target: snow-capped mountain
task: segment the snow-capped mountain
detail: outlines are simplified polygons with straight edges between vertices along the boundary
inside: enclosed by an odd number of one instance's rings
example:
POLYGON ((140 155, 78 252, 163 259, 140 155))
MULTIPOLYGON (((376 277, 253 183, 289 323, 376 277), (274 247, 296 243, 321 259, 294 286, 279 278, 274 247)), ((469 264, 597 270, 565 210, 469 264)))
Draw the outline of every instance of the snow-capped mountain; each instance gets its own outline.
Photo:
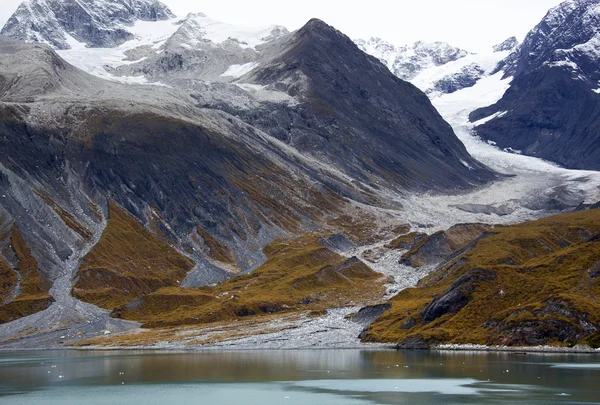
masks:
POLYGON ((478 134, 502 147, 520 151, 525 154, 542 157, 572 168, 600 170, 600 57, 600 0, 567 0, 549 11, 539 24, 529 32, 524 41, 504 62, 505 77, 515 76, 511 86, 502 99, 494 105, 474 112, 470 118, 474 121, 485 119, 477 129, 478 134))
POLYGON ((498 65, 516 46, 516 38, 511 38, 496 46, 489 53, 474 54, 442 42, 427 43, 419 42, 405 46, 396 46, 379 38, 372 38, 368 40, 354 40, 361 50, 379 59, 398 77, 409 81, 431 96, 450 93, 473 85, 483 77, 495 71, 498 65))
POLYGON ((600 79, 597 75, 600 71, 600 0, 567 0, 549 11, 542 21, 528 33, 522 44, 516 52, 517 58, 508 71, 518 77, 546 65, 565 66, 591 80, 595 83, 600 79))
MULTIPOLYGON (((491 75, 516 43, 511 40, 479 56, 444 44, 413 44, 398 57, 399 49, 374 39, 370 51, 382 50, 389 59, 369 57, 345 35, 316 18, 291 34, 281 26, 258 28, 233 27, 197 13, 181 18, 146 10, 163 5, 150 1, 100 0, 32 1, 24 3, 4 30, 21 41, 0 36, 0 241, 0 266, 17 228, 44 281, 39 283, 43 304, 4 311, 12 318, 35 314, 0 326, 0 342, 18 335, 34 340, 47 332, 56 333, 42 342, 60 342, 65 329, 74 341, 109 327, 116 331, 134 327, 129 323, 110 318, 107 311, 142 298, 162 287, 196 287, 231 277, 231 273, 255 271, 275 249, 262 249, 276 239, 297 237, 320 228, 352 247, 352 255, 378 240, 381 230, 401 221, 419 230, 438 231, 458 222, 511 223, 543 215, 550 210, 573 208, 599 190, 600 176, 569 172, 536 159, 508 154, 473 139, 466 117, 474 108, 496 101, 509 83, 491 75), (71 29, 63 15, 66 6, 84 9, 84 22, 71 29), (411 79, 409 84, 389 71, 398 60, 398 75, 411 79), (167 278, 163 265, 174 270, 167 278), (468 152, 481 151, 475 160, 468 152), (28 9, 45 6, 34 14, 28 9), (430 93, 431 100, 418 87, 430 93)), ((397 269, 399 256, 396 252, 381 262, 381 268, 397 269)), ((179 308, 181 301, 164 296, 164 302, 179 308)))
MULTIPOLYGON (((142 76, 150 80, 171 83, 175 80, 188 79, 215 81, 227 81, 238 77, 257 66, 262 47, 290 33, 285 27, 275 25, 264 27, 245 27, 235 26, 214 20, 201 13, 189 15, 179 23, 179 28, 162 44, 156 44, 153 48, 138 56, 143 58, 134 63, 123 65, 113 73, 128 76, 142 76)), ((129 48, 133 44, 124 44, 129 48)))
MULTIPOLYGON (((497 179, 496 173, 472 158, 423 92, 395 76, 377 60, 364 54, 349 38, 320 20, 312 20, 299 30, 291 33, 272 28, 255 32, 213 29, 204 16, 191 16, 188 24, 171 20, 133 24, 137 37, 114 48, 88 48, 80 46, 58 52, 45 44, 31 44, 0 36, 0 171, 0 217, 2 221, 0 248, 8 244, 5 229, 19 229, 47 282, 41 283, 45 307, 31 306, 27 312, 35 317, 0 327, 0 340, 26 332, 35 321, 37 334, 55 330, 56 325, 93 332, 103 325, 128 326, 108 319, 108 313, 79 300, 113 310, 115 302, 97 301, 96 287, 113 291, 127 303, 163 286, 195 287, 228 277, 227 271, 251 271, 265 261, 264 246, 276 239, 301 235, 310 230, 326 228, 338 233, 337 219, 347 211, 358 218, 363 209, 387 216, 378 207, 398 207, 401 194, 435 190, 444 191, 467 190, 497 179), (205 56, 253 54, 257 58, 250 67, 228 59, 216 64, 224 82, 208 82, 193 74, 205 68, 190 65, 190 77, 173 80, 168 86, 134 85, 110 82, 85 73, 61 59, 60 55, 80 55, 75 60, 91 71, 110 58, 117 64, 141 64, 171 49, 181 54, 216 48, 205 56), (190 257, 178 257, 174 276, 165 278, 150 256, 134 261, 130 255, 148 253, 147 249, 132 248, 115 225, 130 229, 134 222, 141 236, 163 240, 190 257), (110 256, 111 263, 82 270, 81 264, 106 234, 116 236, 115 246, 127 248, 123 255, 99 253, 102 259, 110 256), (149 263, 131 273, 132 263, 145 263, 149 263)), ((170 69, 162 77, 177 76, 177 69, 170 69)), ((374 224, 386 224, 390 221, 374 219, 374 224)), ((23 316, 12 312, 6 318, 23 316)))
POLYGON ((61 57, 87 72, 103 78, 115 81, 140 84, 157 82, 172 84, 179 80, 231 81, 257 66, 261 47, 290 33, 285 27, 276 25, 261 27, 245 27, 235 26, 214 20, 201 13, 191 14, 181 19, 173 16, 165 5, 151 0, 111 0, 107 2, 89 1, 83 5, 75 1, 76 7, 85 7, 86 17, 92 18, 85 26, 92 26, 94 32, 103 32, 100 36, 90 36, 72 29, 66 30, 55 16, 63 13, 68 4, 51 0, 35 0, 35 2, 24 2, 3 29, 5 35, 28 42, 47 43, 57 50, 61 57), (53 16, 42 20, 38 14, 53 16), (36 20, 35 24, 30 24, 30 19, 36 20), (114 28, 110 35, 105 33, 114 28))
POLYGON ((496 45, 492 48, 494 52, 510 51, 514 51, 518 46, 519 42, 517 38, 513 36, 507 39, 501 43, 496 45))
POLYGON ((419 73, 428 68, 440 66, 455 61, 468 55, 467 51, 461 49, 442 42, 429 43, 418 41, 411 45, 400 46, 396 46, 380 38, 373 38, 366 40, 360 39, 354 40, 360 49, 367 53, 380 59, 395 75, 404 80, 410 80, 415 78, 419 73))
POLYGON ((48 43, 56 49, 68 49, 81 43, 91 47, 115 47, 135 37, 128 29, 137 21, 156 21, 169 19, 174 17, 168 7, 156 0, 106 0, 101 2, 93 0, 26 0, 21 4, 2 29, 1 34, 17 39, 29 42, 48 43))

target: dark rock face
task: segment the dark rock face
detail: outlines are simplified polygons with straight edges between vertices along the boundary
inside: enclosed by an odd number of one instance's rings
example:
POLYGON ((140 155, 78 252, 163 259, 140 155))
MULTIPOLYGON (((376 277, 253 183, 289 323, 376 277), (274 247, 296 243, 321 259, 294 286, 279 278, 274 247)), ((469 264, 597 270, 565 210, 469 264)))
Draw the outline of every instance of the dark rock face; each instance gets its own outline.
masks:
POLYGON ((380 316, 385 312, 391 308, 391 304, 380 304, 378 305, 368 306, 360 309, 359 312, 352 316, 351 320, 354 322, 366 327, 376 320, 380 316))
POLYGON ((333 251, 341 251, 343 252, 350 251, 356 248, 355 244, 342 234, 335 234, 320 239, 319 243, 333 251))
POLYGON ((426 350, 430 348, 436 342, 426 341, 423 337, 419 336, 411 336, 398 343, 395 348, 399 350, 426 350))
POLYGON ((168 7, 156 0, 107 0, 103 1, 91 0, 80 1, 72 0, 34 0, 22 3, 2 30, 2 34, 22 41, 47 43, 58 49, 70 49, 68 35, 92 47, 115 47, 134 37, 126 28, 137 20, 148 21, 164 20, 174 17, 168 7))
MULTIPOLYGON (((574 49, 576 46, 586 44, 593 48, 596 44, 592 41, 598 32, 599 15, 595 8, 600 2, 596 0, 566 0, 555 8, 551 9, 538 25, 529 32, 523 42, 515 52, 518 56, 516 63, 507 70, 507 74, 519 76, 537 69, 549 62, 561 62, 569 60, 583 68, 589 67, 597 71, 597 66, 591 66, 589 57, 598 58, 584 46, 574 49)), ((583 69, 587 72, 591 69, 583 69)))
POLYGON ((532 313, 531 319, 520 321, 512 321, 512 316, 519 316, 518 312, 501 321, 488 321, 483 327, 494 328, 502 337, 495 342, 488 342, 492 344, 499 344, 512 346, 523 345, 545 345, 553 341, 557 341, 566 343, 575 342, 598 331, 598 327, 588 322, 589 315, 575 310, 566 302, 555 299, 547 302, 545 307, 532 313))
POLYGON ((435 299, 425 308, 421 314, 422 319, 426 322, 430 322, 448 313, 457 313, 469 303, 470 299, 470 294, 474 291, 477 281, 492 280, 496 279, 496 274, 490 270, 484 269, 474 269, 469 271, 455 281, 447 291, 440 297, 435 299))
POLYGON ((600 16, 597 11, 599 0, 568 0, 550 11, 538 26, 529 33, 523 43, 502 65, 506 76, 514 76, 511 87, 497 104, 473 112, 470 118, 473 122, 497 113, 501 115, 476 128, 477 134, 486 139, 494 141, 500 148, 511 148, 525 154, 551 160, 569 168, 600 170, 600 133, 599 129, 600 97, 597 91, 600 77, 600 41, 598 41, 600 16))
POLYGON ((489 180, 494 176, 482 165, 470 157, 447 123, 443 121, 426 96, 414 86, 397 78, 376 59, 361 52, 350 39, 321 21, 312 19, 307 25, 278 44, 281 50, 268 62, 244 77, 256 83, 283 89, 293 96, 299 95, 304 100, 299 107, 281 107, 268 115, 252 116, 245 114, 242 118, 301 150, 326 159, 353 176, 365 179, 384 178, 402 187, 411 189, 458 187, 489 180), (282 128, 288 130, 273 132, 272 128, 282 128))
POLYGON ((487 231, 493 227, 486 224, 473 223, 475 224, 458 224, 445 231, 441 231, 421 239, 413 245, 409 251, 402 256, 400 263, 413 267, 419 267, 438 264, 448 258, 456 252, 464 248, 483 235, 487 231))
POLYGON ((477 134, 486 139, 494 141, 501 148, 511 148, 527 155, 539 157, 556 162, 568 168, 600 170, 600 121, 597 117, 600 112, 600 96, 591 90, 589 83, 573 79, 572 73, 565 67, 544 67, 516 78, 502 99, 495 105, 473 112, 470 118, 472 122, 499 112, 507 111, 506 115, 494 119, 476 128, 477 134))
POLYGON ((463 67, 458 73, 444 77, 435 83, 433 90, 435 92, 450 94, 462 89, 474 86, 485 74, 485 70, 478 64, 475 63, 470 65, 463 67))

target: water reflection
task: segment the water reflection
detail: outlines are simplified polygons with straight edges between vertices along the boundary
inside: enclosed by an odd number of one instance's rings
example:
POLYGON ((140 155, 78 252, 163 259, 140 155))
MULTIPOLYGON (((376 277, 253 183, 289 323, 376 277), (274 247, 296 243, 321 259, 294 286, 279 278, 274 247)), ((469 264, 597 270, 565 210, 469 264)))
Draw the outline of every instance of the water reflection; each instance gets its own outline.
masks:
POLYGON ((142 403, 148 405, 155 403, 163 396, 177 398, 185 403, 198 395, 224 404, 233 398, 243 399, 246 404, 254 403, 245 396, 258 399, 256 403, 266 404, 275 399, 293 403, 301 398, 309 403, 337 404, 341 397, 344 404, 359 403, 393 404, 400 403, 513 403, 526 400, 530 403, 596 403, 600 398, 600 357, 592 355, 557 355, 463 352, 410 352, 343 350, 317 350, 313 351, 192 352, 166 353, 142 351, 113 352, 59 351, 29 352, 0 352, 0 403, 25 404, 49 403, 50 399, 70 403, 99 404, 110 403, 142 403), (135 395, 146 400, 140 402, 135 395))

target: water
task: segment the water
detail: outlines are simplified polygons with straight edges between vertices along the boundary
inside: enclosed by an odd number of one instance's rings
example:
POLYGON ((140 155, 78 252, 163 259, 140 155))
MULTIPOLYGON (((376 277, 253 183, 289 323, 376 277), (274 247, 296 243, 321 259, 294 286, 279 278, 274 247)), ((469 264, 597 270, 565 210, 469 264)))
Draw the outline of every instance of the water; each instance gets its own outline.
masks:
POLYGON ((0 405, 25 404, 97 405, 130 404, 152 405, 157 404, 238 404, 257 405, 282 404, 286 405, 421 404, 573 404, 600 403, 600 357, 596 355, 577 355, 456 352, 416 352, 337 350, 316 350, 312 351, 196 352, 171 353, 134 351, 118 352, 56 351, 0 352, 0 405))

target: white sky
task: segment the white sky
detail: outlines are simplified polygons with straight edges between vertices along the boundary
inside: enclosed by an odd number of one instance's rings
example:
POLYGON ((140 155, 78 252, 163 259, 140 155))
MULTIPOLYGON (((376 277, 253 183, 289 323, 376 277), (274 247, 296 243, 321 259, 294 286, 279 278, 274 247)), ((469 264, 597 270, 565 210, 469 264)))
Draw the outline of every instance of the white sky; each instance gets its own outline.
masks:
MULTIPOLYGON (((481 51, 513 35, 520 39, 541 20, 549 8, 559 4, 561 0, 363 0, 305 0, 297 1, 267 0, 226 0, 201 2, 196 0, 163 0, 178 16, 183 17, 189 12, 203 12, 214 19, 238 25, 253 26, 280 24, 291 30, 299 28, 312 17, 320 18, 354 39, 378 36, 398 45, 409 43, 417 40, 432 41, 444 41, 471 51, 481 51)), ((2 26, 21 2, 21 0, 0 0, 0 26, 2 26)))

